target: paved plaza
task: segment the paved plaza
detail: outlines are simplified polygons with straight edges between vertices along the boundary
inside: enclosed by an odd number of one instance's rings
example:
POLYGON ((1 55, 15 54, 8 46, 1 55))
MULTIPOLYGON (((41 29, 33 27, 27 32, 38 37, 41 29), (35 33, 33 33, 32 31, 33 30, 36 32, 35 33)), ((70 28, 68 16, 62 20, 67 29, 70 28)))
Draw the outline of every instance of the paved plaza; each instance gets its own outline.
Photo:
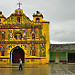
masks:
POLYGON ((37 64, 31 65, 25 65, 24 63, 23 68, 23 70, 21 71, 18 70, 18 65, 17 64, 15 65, 0 65, 0 75, 75 75, 75 65, 73 64, 48 64, 44 65, 46 64, 40 65, 41 64, 35 65, 37 64))

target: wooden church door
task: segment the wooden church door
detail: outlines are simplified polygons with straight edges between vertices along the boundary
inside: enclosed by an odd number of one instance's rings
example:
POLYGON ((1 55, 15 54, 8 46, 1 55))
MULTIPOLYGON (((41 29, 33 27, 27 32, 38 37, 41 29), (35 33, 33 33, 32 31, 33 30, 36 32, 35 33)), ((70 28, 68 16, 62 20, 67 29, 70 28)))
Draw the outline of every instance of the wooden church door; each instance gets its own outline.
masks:
POLYGON ((19 59, 22 59, 23 64, 24 62, 24 54, 23 50, 19 48, 20 49, 15 49, 12 54, 12 62, 15 63, 19 63, 19 59))

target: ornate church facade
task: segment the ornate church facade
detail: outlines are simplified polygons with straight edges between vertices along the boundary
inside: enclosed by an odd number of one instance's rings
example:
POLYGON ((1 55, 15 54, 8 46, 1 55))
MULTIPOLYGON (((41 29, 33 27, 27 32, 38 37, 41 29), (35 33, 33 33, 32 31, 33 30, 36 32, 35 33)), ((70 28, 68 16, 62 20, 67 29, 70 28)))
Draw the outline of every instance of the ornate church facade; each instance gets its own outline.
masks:
POLYGON ((11 14, 8 18, 4 17, 4 14, 3 16, 1 10, 0 13, 0 63, 19 63, 19 59, 21 58, 24 64, 25 63, 49 63, 49 22, 44 20, 43 19, 43 15, 38 11, 34 14, 33 15, 33 19, 32 21, 24 14, 22 9, 18 8, 20 9, 16 9, 14 13, 11 14))

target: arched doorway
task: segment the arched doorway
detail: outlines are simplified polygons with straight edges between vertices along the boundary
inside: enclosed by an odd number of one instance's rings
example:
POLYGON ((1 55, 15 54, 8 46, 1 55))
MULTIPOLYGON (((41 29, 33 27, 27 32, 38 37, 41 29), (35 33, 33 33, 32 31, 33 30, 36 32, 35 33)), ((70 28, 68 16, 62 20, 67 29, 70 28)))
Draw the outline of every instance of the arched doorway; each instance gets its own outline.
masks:
POLYGON ((19 59, 21 58, 23 63, 24 63, 24 51, 21 49, 23 48, 21 48, 18 46, 14 48, 12 54, 12 63, 19 63, 19 59))

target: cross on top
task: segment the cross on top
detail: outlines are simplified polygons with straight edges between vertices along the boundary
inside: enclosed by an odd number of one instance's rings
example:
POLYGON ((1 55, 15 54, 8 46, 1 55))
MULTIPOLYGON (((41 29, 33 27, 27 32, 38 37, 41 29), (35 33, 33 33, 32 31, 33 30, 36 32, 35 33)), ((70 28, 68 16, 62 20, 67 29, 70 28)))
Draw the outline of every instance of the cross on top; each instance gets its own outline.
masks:
POLYGON ((20 9, 20 5, 21 5, 23 4, 19 2, 19 3, 16 4, 19 5, 19 9, 20 9))

